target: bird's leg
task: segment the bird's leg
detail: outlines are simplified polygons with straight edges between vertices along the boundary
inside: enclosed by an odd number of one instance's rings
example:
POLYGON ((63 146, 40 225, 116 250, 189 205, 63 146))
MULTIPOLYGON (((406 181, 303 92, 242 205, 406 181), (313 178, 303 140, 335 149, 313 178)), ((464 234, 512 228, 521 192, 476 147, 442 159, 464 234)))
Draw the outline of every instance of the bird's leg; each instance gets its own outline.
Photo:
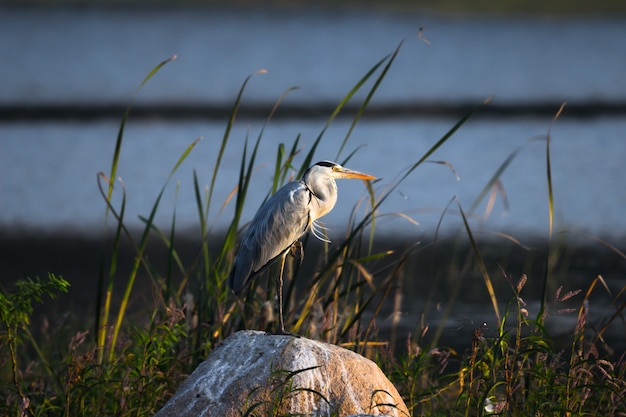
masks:
POLYGON ((278 275, 276 283, 278 299, 278 304, 279 328, 276 334, 286 334, 284 327, 283 310, 283 276, 285 263, 287 252, 281 256, 281 261, 279 275, 278 275))
POLYGON ((279 328, 276 332, 277 335, 289 335, 299 337, 290 333, 285 331, 284 325, 283 310, 283 276, 286 257, 289 252, 290 251, 286 251, 281 257, 281 262, 279 274, 276 280, 277 293, 278 297, 278 310, 279 328))
POLYGON ((303 246, 302 242, 300 240, 296 240, 292 245, 289 252, 292 256, 298 258, 299 262, 299 265, 301 265, 303 260, 304 255, 303 246))

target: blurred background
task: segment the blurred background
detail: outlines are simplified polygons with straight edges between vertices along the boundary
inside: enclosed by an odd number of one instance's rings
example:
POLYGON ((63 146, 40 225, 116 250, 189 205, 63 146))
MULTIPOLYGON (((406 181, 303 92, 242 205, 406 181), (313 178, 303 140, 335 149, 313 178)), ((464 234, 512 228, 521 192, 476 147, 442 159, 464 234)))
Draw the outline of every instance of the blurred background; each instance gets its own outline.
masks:
MULTIPOLYGON (((209 184, 230 109, 245 78, 263 68, 248 84, 219 176, 214 201, 224 202, 237 183, 241 154, 246 138, 256 139, 278 97, 293 86, 263 134, 252 189, 242 221, 250 219, 271 187, 277 145, 290 146, 299 134, 305 155, 335 107, 366 72, 404 41, 396 60, 341 154, 340 147, 367 89, 357 96, 323 136, 316 158, 341 161, 356 150, 348 166, 381 177, 377 186, 381 191, 415 162, 465 114, 490 96, 492 100, 430 158, 452 164, 454 173, 445 165, 425 164, 413 173, 381 208, 382 213, 404 212, 420 225, 392 215, 380 220, 377 233, 390 239, 431 240, 441 215, 455 195, 467 210, 507 157, 522 147, 501 178, 501 187, 489 216, 476 216, 473 226, 487 233, 507 233, 525 242, 548 237, 548 206, 545 141, 527 141, 550 134, 556 221, 555 231, 589 243, 588 234, 626 251, 625 188, 626 116, 626 3, 619 1, 354 1, 348 2, 158 1, 3 1, 0 5, 0 214, 2 282, 52 271, 88 284, 96 273, 106 207, 96 185, 97 172, 109 173, 120 121, 143 78, 160 62, 176 54, 137 94, 126 128, 119 169, 127 194, 126 218, 131 226, 141 227, 138 215, 147 216, 177 159, 194 139, 203 138, 169 184, 155 221, 166 230, 176 210, 177 227, 196 237, 198 220, 193 187, 194 169, 202 185, 209 184), (562 103, 567 103, 559 119, 551 122, 562 103)), ((331 238, 341 236, 352 207, 365 193, 362 183, 341 182, 338 207, 325 219, 331 238)), ((610 261, 582 274, 589 279, 601 272, 617 289, 624 286, 623 259, 609 256, 610 261)), ((232 210, 216 204, 210 218, 216 231, 228 224, 232 210)), ((460 227, 460 216, 448 213, 442 227, 453 232, 460 227)), ((477 212, 487 211, 486 199, 477 212)))
MULTIPOLYGON (((342 159, 361 146, 349 165, 382 178, 381 185, 388 184, 406 167, 418 160, 458 119, 489 96, 494 98, 431 159, 451 162, 460 178, 441 166, 426 166, 413 174, 388 203, 387 211, 408 211, 422 226, 409 234, 432 228, 453 195, 468 208, 509 154, 530 138, 546 135, 561 103, 568 103, 551 131, 557 226, 620 239, 625 237, 623 210, 626 194, 623 189, 626 121, 626 28, 623 2, 507 2, 507 7, 496 1, 466 2, 352 2, 206 2, 82 2, 5 2, 0 17, 1 88, 0 93, 0 227, 4 230, 100 233, 105 208, 96 185, 96 172, 109 172, 118 128, 125 109, 145 75, 159 62, 176 55, 138 94, 126 131, 119 172, 128 193, 128 219, 133 223, 138 215, 147 215, 172 166, 188 144, 198 137, 204 138, 174 178, 181 186, 175 202, 175 186, 170 187, 158 219, 169 224, 175 205, 181 227, 193 228, 197 221, 192 188, 192 170, 208 185, 230 109, 246 76, 264 68, 268 73, 254 76, 243 95, 241 114, 225 156, 227 165, 218 178, 218 201, 223 201, 236 184, 242 146, 247 136, 255 138, 280 94, 293 87, 265 133, 257 173, 258 194, 252 194, 247 214, 251 217, 269 189, 276 147, 280 143, 291 144, 300 133, 304 151, 318 135, 335 106, 374 64, 405 42, 398 57, 341 156, 336 154, 354 115, 348 111, 331 126, 317 153, 320 159, 342 159)), ((547 205, 545 141, 527 145, 501 178, 507 200, 499 198, 485 227, 516 233, 546 235, 547 205)), ((329 223, 340 227, 364 187, 340 184, 342 198, 329 223)), ((380 232, 405 232, 407 225, 392 219, 380 232)), ((358 107, 368 87, 350 105, 358 107)), ((227 213, 218 225, 227 224, 227 213)))

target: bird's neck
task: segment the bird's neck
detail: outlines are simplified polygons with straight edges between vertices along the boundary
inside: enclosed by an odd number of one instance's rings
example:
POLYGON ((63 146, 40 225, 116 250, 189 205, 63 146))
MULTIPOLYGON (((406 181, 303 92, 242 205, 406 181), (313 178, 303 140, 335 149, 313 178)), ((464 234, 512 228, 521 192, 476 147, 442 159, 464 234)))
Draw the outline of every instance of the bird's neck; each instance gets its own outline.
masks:
POLYGON ((311 217, 314 219, 320 218, 332 210, 337 200, 337 186, 335 180, 327 178, 321 181, 314 182, 308 182, 304 181, 311 194, 311 217))

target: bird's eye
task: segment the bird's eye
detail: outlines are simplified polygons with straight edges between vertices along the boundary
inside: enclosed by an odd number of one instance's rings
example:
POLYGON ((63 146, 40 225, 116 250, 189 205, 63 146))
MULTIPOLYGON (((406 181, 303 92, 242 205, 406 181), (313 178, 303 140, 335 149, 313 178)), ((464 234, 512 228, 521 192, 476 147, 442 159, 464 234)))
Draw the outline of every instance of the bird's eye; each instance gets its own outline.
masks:
POLYGON ((341 166, 340 166, 336 164, 334 165, 332 165, 332 170, 335 171, 339 171, 341 170, 341 166))

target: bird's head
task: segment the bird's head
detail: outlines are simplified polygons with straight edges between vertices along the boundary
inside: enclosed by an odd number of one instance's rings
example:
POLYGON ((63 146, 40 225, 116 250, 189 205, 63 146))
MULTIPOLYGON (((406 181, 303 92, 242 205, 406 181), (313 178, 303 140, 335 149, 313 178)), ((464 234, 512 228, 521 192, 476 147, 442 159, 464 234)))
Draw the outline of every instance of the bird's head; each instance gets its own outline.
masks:
POLYGON ((374 180, 377 178, 371 175, 345 168, 337 163, 330 161, 320 161, 310 167, 304 174, 304 181, 309 183, 324 179, 329 179, 352 178, 367 180, 374 180))

